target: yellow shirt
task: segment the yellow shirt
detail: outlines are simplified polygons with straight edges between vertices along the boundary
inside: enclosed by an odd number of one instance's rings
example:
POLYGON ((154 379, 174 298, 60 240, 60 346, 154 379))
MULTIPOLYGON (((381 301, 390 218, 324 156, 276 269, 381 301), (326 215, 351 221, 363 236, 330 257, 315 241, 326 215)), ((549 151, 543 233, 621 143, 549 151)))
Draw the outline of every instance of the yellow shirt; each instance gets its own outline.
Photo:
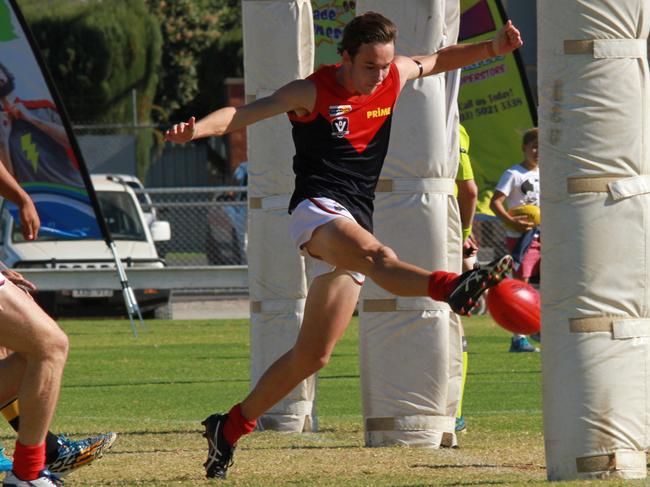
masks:
POLYGON ((460 143, 459 141, 460 151, 459 166, 456 178, 457 181, 473 180, 474 178, 473 171, 469 155, 469 151, 470 141, 469 136, 463 126, 459 124, 460 138, 460 143))

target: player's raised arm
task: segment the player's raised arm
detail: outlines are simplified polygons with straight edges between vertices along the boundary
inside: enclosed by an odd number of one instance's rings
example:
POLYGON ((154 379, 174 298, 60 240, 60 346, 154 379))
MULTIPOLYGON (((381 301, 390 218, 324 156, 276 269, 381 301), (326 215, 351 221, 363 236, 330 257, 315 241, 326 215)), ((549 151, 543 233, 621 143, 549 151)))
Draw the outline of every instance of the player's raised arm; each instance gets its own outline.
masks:
POLYGON ((411 57, 399 56, 395 60, 400 72, 400 77, 404 81, 460 68, 488 58, 509 53, 520 47, 523 43, 519 30, 509 21, 498 31, 492 40, 482 42, 465 44, 458 44, 446 47, 428 56, 415 56, 411 57))
POLYGON ((245 127, 254 123, 274 116, 283 113, 294 111, 311 112, 315 103, 316 91, 312 82, 305 80, 295 80, 280 88, 270 96, 261 98, 243 106, 235 107, 229 106, 214 111, 198 121, 193 116, 186 122, 176 124, 165 132, 165 140, 178 143, 184 143, 195 139, 212 136, 219 136, 245 127))

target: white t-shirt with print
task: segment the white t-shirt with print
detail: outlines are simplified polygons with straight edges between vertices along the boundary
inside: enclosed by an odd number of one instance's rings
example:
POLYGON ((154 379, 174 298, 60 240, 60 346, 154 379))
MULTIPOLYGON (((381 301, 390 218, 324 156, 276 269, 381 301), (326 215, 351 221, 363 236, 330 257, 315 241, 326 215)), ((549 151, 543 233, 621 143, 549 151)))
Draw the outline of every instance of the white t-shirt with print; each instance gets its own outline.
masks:
MULTIPOLYGON (((504 172, 496 186, 496 190, 502 193, 506 196, 506 207, 509 209, 523 205, 532 205, 539 206, 539 196, 540 192, 539 177, 539 167, 532 170, 526 169, 522 164, 518 164, 511 167, 504 172)), ((506 230, 508 236, 517 237, 522 234, 508 228, 506 230)))

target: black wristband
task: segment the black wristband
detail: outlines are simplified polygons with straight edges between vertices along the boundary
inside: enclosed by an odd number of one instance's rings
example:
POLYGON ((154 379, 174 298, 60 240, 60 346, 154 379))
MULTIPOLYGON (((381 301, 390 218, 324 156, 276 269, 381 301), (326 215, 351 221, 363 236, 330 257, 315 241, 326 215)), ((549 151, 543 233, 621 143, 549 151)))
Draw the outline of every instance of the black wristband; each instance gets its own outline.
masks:
POLYGON ((413 59, 413 60, 418 67, 419 69, 418 79, 420 77, 422 77, 423 73, 423 66, 421 62, 415 59, 413 59))

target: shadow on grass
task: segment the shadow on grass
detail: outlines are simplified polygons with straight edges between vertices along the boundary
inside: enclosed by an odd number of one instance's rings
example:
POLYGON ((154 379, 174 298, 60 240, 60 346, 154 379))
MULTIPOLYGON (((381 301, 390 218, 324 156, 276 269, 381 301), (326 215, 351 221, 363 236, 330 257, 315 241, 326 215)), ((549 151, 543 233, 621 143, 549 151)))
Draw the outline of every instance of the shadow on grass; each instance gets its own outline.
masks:
POLYGON ((412 464, 411 468, 427 468, 436 470, 440 469, 455 468, 491 468, 495 469, 502 468, 507 468, 527 471, 530 470, 540 469, 545 470, 546 466, 535 464, 434 464, 412 464))
POLYGON ((530 374, 534 374, 538 375, 541 374, 541 367, 536 367, 528 369, 519 367, 515 370, 509 369, 505 369, 487 368, 477 371, 468 371, 468 375, 479 376, 493 376, 496 374, 507 374, 511 375, 530 374))
MULTIPOLYGON (((441 483, 437 485, 458 486, 483 485, 510 485, 511 482, 486 480, 484 481, 457 482, 451 483, 441 483)), ((432 484, 410 484, 403 487, 431 487, 432 484)))
POLYGON ((361 375, 355 374, 357 375, 319 375, 318 378, 320 380, 327 380, 348 379, 359 379, 361 375))
POLYGON ((243 382, 247 383, 251 382, 249 378, 226 378, 222 379, 202 380, 169 380, 133 382, 111 383, 76 384, 70 384, 62 386, 62 389, 70 389, 122 387, 142 386, 175 385, 202 384, 229 383, 239 383, 243 382))

